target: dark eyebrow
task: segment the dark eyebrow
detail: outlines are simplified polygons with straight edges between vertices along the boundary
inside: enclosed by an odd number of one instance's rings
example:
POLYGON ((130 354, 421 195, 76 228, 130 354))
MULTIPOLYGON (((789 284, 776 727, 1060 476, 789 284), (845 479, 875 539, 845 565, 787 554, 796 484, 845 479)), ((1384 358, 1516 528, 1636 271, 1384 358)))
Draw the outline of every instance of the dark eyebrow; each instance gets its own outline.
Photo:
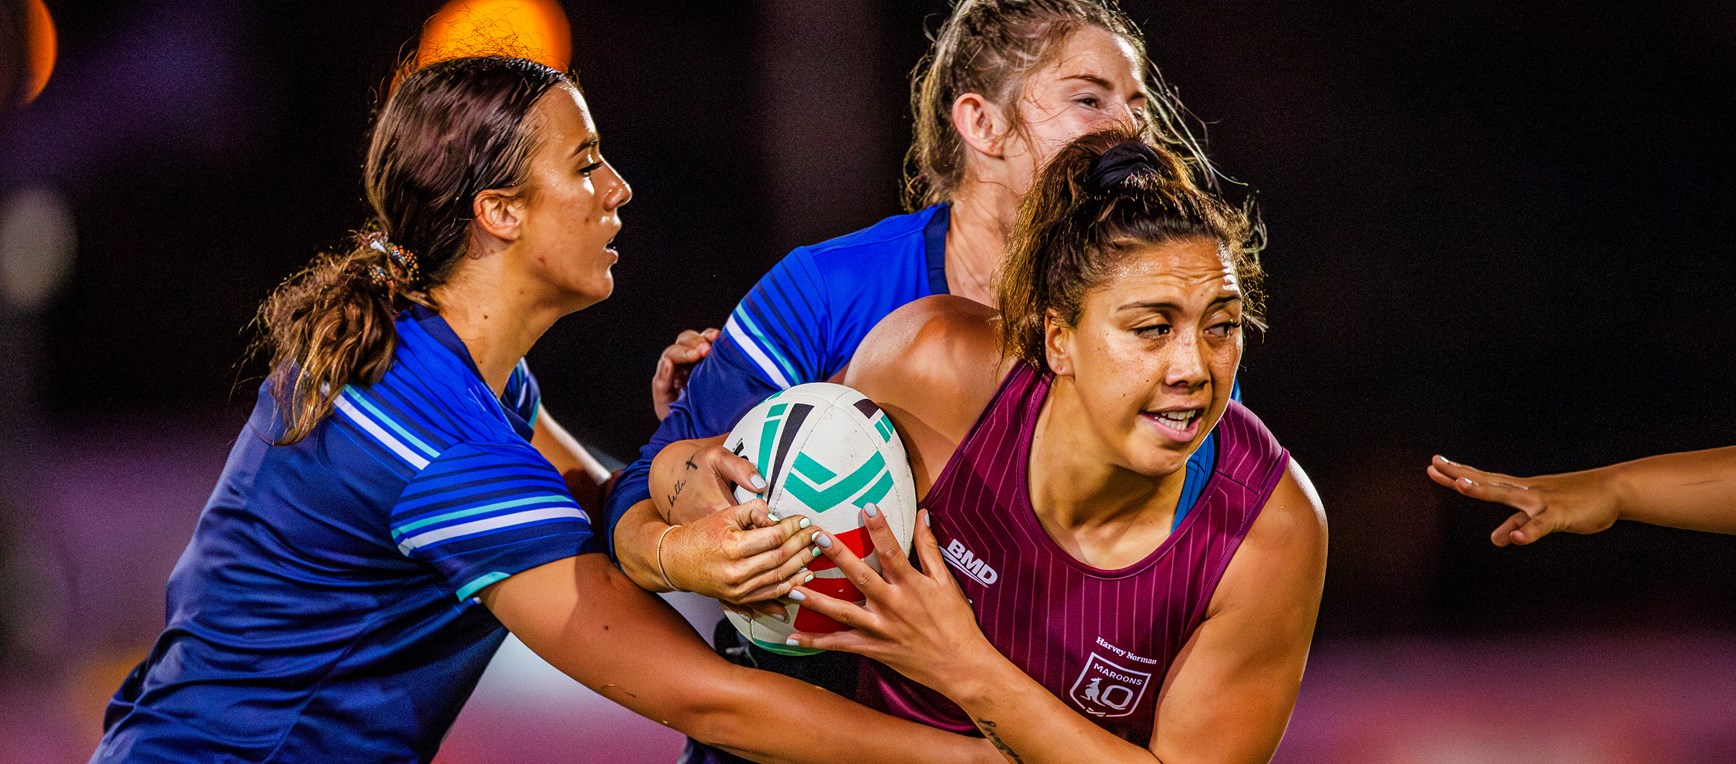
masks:
MULTIPOLYGON (((1180 312, 1181 308, 1177 303, 1164 301, 1152 301, 1148 302, 1135 302, 1122 305, 1117 308, 1117 312, 1135 309, 1145 309, 1157 312, 1180 312)), ((1240 294, 1220 296, 1207 305, 1207 312, 1221 304, 1240 301, 1244 298, 1240 294)))
POLYGON ((1102 78, 1095 75, 1082 73, 1067 76, 1062 78, 1062 80, 1081 80, 1099 87, 1108 91, 1113 91, 1114 88, 1110 82, 1102 78))
POLYGON ((595 148, 599 145, 599 137, 593 134, 589 139, 578 145, 572 153, 574 157, 588 150, 595 148))

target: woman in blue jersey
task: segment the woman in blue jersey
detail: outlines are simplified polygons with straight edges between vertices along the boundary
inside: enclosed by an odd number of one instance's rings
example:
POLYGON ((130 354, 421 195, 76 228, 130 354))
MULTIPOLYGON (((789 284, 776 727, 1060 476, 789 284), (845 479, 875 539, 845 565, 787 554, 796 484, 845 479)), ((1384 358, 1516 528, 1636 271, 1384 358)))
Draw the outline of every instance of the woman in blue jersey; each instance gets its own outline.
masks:
MULTIPOLYGON (((544 411, 522 356, 557 319, 609 297, 621 209, 633 192, 600 154, 597 131, 574 80, 557 70, 517 58, 477 58, 440 61, 409 74, 395 85, 376 121, 364 181, 375 216, 352 250, 319 258, 276 290, 259 312, 272 372, 168 586, 167 628, 111 701, 94 761, 428 761, 508 630, 563 671, 614 701, 685 732, 763 760, 826 760, 840 742, 857 757, 900 762, 917 750, 938 760, 993 756, 985 745, 871 712, 790 679, 731 665, 714 655, 674 612, 614 570, 562 476, 587 462, 544 411), (792 709, 804 724, 827 731, 826 747, 794 731, 792 709)), ((801 547, 795 522, 744 531, 747 519, 719 514, 709 527, 744 548, 801 547)))
MULTIPOLYGON (((987 305, 1019 201, 1045 160, 1077 136, 1113 125, 1139 129, 1153 144, 1173 146, 1200 172, 1206 169, 1168 93, 1149 70, 1140 32, 1107 0, 961 0, 939 31, 926 63, 912 85, 917 134, 910 151, 909 205, 923 208, 831 241, 795 250, 766 275, 741 302, 639 459, 618 477, 609 500, 610 538, 623 569, 649 590, 689 589, 739 605, 765 601, 781 581, 771 558, 751 565, 719 551, 690 526, 699 514, 660 515, 648 499, 647 470, 658 450, 676 440, 719 435, 766 395, 796 384, 838 378, 862 338, 881 318, 905 303, 933 294, 953 294, 987 305)), ((1184 516, 1209 474, 1215 449, 1208 442, 1188 468, 1189 479, 1178 502, 1184 516)), ((751 479, 739 465, 703 465, 737 480, 751 479)), ((842 676, 830 686, 846 687, 851 680, 842 676)))

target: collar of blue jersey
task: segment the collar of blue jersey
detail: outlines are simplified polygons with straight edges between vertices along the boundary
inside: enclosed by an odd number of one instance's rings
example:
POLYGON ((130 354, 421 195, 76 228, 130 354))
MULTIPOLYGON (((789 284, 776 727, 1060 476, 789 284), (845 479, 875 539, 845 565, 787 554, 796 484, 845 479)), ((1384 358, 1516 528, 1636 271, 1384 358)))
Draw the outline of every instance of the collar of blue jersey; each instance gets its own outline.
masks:
MULTIPOLYGON (((472 374, 480 381, 484 378, 465 345, 442 317, 435 311, 418 304, 399 314, 399 320, 407 319, 414 322, 428 335, 462 361, 472 374)), ((500 406, 515 430, 528 441, 531 436, 533 421, 527 421, 503 399, 500 406)))
POLYGON ((945 241, 950 222, 950 203, 944 202, 933 207, 933 212, 924 228, 925 254, 931 294, 949 294, 945 272, 945 241))
POLYGON ((479 379, 484 378, 470 354, 467 347, 440 315, 435 311, 418 304, 400 314, 400 320, 406 316, 417 324, 431 337, 464 362, 467 368, 479 379))

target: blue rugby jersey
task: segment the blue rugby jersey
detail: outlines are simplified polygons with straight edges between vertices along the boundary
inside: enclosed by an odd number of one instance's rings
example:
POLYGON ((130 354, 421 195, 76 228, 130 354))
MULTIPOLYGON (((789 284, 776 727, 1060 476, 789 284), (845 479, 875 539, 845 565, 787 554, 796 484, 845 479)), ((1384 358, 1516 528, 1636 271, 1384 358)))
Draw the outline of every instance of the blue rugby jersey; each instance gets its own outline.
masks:
POLYGON ((506 632, 473 594, 510 575, 575 554, 600 551, 585 513, 573 500, 560 475, 528 442, 541 401, 535 380, 521 361, 498 400, 482 379, 463 344, 437 314, 419 309, 399 316, 394 363, 378 385, 344 388, 334 412, 295 446, 271 446, 282 430, 275 401, 265 388, 168 583, 166 629, 110 702, 103 739, 91 761, 429 761, 506 632))
MULTIPOLYGON (((905 304, 930 295, 947 293, 944 252, 950 205, 943 204, 883 220, 865 229, 812 246, 796 248, 768 272, 736 306, 708 357, 693 369, 684 392, 636 460, 617 476, 607 502, 606 545, 613 551, 613 527, 634 504, 649 497, 648 476, 651 461, 663 447, 677 440, 710 437, 727 433, 742 415, 772 393, 802 383, 828 381, 843 370, 867 333, 885 316, 905 304)), ((1179 525, 1198 498, 1217 458, 1215 436, 1209 435, 1190 461, 1174 522, 1179 525)))

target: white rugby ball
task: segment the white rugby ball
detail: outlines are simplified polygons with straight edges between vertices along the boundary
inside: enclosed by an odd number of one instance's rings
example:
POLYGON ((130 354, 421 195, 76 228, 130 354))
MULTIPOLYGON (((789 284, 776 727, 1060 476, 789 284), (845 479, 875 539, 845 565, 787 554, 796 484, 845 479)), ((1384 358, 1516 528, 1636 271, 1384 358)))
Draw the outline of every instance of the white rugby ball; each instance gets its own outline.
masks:
MULTIPOLYGON (((851 548, 878 572, 880 563, 860 516, 861 507, 873 502, 882 513, 905 553, 910 552, 918 501, 906 451, 887 414, 855 389, 831 383, 805 383, 772 395, 750 410, 735 426, 723 445, 753 463, 768 483, 763 495, 736 487, 738 502, 764 496, 772 513, 783 519, 797 514, 808 517, 815 527, 851 548)), ((845 628, 830 618, 785 601, 787 621, 757 614, 750 618, 726 610, 727 617, 746 638, 763 649, 790 655, 810 655, 821 651, 787 645, 784 640, 795 631, 830 632, 845 628)), ((847 601, 861 602, 864 596, 828 558, 821 555, 807 566, 816 578, 804 586, 847 601)))

